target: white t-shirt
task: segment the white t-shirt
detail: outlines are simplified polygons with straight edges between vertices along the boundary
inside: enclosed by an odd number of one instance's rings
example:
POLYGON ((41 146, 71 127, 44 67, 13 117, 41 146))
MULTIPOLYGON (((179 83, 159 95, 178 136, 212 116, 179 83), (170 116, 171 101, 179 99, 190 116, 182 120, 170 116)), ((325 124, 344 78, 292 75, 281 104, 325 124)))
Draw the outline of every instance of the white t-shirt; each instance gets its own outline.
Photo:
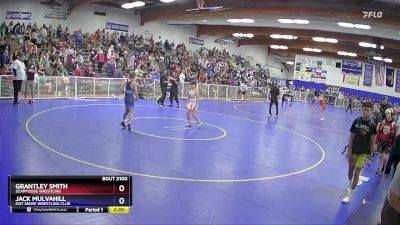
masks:
POLYGON ((240 90, 242 91, 246 91, 247 89, 247 85, 243 83, 241 83, 240 86, 240 90))
POLYGON ((17 70, 16 71, 16 77, 14 74, 13 79, 14 80, 25 80, 25 66, 23 62, 22 62, 18 59, 13 62, 13 69, 17 70))
POLYGON ((180 81, 180 83, 184 83, 185 81, 185 74, 183 73, 181 73, 179 77, 180 81))

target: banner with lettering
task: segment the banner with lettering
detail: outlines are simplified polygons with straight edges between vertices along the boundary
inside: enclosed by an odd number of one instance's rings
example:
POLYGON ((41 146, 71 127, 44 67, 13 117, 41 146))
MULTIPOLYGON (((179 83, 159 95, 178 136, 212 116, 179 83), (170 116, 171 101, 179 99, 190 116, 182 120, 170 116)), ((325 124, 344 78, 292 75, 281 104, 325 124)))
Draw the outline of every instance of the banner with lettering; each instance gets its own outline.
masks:
POLYGON ((199 39, 191 37, 189 37, 189 43, 198 45, 203 46, 204 46, 204 40, 199 39))
POLYGON ((129 28, 129 26, 128 25, 120 24, 109 22, 107 22, 106 25, 106 29, 117 31, 126 32, 128 32, 129 28))
POLYGON ((364 68, 364 78, 363 85, 366 86, 372 86, 373 72, 373 65, 371 64, 363 64, 365 65, 364 68))
POLYGON ((394 83, 394 74, 395 70, 392 68, 388 68, 387 66, 386 71, 386 86, 391 87, 393 87, 394 83))
POLYGON ((395 90, 396 92, 400 92, 400 69, 398 69, 396 75, 396 85, 395 90))
POLYGON ((375 85, 378 86, 382 86, 384 85, 385 75, 385 66, 383 65, 375 65, 375 85))
POLYGON ((31 20, 31 12, 23 12, 11 11, 7 11, 6 16, 5 20, 6 19, 17 20, 31 20))

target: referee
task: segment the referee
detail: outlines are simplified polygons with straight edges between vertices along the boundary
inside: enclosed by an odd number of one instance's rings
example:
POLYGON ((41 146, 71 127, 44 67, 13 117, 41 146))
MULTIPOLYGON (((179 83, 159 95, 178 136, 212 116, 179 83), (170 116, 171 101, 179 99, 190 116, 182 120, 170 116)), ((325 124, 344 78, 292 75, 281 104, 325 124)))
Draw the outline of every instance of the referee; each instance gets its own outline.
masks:
POLYGON ((270 91, 270 99, 269 112, 269 116, 273 116, 272 115, 271 109, 273 104, 277 105, 276 106, 276 114, 278 117, 278 97, 280 94, 279 87, 278 89, 277 84, 273 84, 270 91))
POLYGON ((18 101, 19 92, 21 91, 22 83, 22 82, 25 78, 25 66, 23 62, 22 61, 22 57, 23 57, 21 52, 19 52, 13 59, 13 67, 12 65, 14 75, 13 78, 14 98, 13 106, 14 105, 16 105, 21 104, 18 101))
POLYGON ((166 69, 160 77, 160 86, 162 95, 156 102, 156 104, 160 106, 164 106, 164 102, 166 97, 166 92, 167 94, 169 79, 168 72, 166 69))

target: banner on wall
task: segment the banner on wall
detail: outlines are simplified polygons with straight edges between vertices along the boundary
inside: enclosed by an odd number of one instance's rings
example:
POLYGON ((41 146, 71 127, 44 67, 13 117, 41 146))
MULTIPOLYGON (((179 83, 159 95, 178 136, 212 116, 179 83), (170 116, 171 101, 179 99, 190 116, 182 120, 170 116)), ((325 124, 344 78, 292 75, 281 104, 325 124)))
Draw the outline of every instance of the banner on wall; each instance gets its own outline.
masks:
POLYGON ((354 85, 358 86, 359 84, 359 82, 360 76, 356 75, 346 74, 344 74, 343 83, 347 84, 354 85))
POLYGON ((358 61, 347 60, 343 60, 342 63, 342 73, 345 74, 359 75, 360 77, 362 74, 362 62, 358 61))
POLYGON ((394 81, 394 74, 395 70, 392 68, 388 68, 387 66, 386 71, 386 86, 391 87, 393 87, 394 81))
POLYGON ((295 62, 296 62, 294 74, 294 79, 303 81, 319 83, 326 83, 327 71, 328 71, 323 63, 323 60, 319 59, 319 58, 296 55, 296 59, 295 62))
POLYGON ((373 72, 373 65, 371 64, 363 64, 365 65, 364 74, 364 78, 363 85, 366 86, 370 86, 368 87, 372 86, 373 72))
POLYGON ((395 92, 400 92, 400 68, 398 71, 397 69, 396 78, 396 83, 395 92))
POLYGON ((117 31, 126 32, 128 32, 129 28, 129 26, 128 25, 120 24, 109 22, 107 22, 106 25, 106 29, 117 31))
POLYGON ((31 20, 31 12, 21 12, 11 11, 7 11, 6 16, 5 20, 6 19, 19 20, 31 20))
POLYGON ((376 65, 375 68, 375 79, 376 77, 375 82, 376 86, 382 86, 384 85, 385 75, 385 66, 383 65, 376 65))
POLYGON ((199 39, 191 37, 189 37, 189 43, 198 45, 203 46, 204 46, 204 40, 199 39))
POLYGON ((326 83, 326 80, 327 70, 323 70, 319 68, 313 68, 311 74, 310 73, 311 82, 320 83, 326 83))

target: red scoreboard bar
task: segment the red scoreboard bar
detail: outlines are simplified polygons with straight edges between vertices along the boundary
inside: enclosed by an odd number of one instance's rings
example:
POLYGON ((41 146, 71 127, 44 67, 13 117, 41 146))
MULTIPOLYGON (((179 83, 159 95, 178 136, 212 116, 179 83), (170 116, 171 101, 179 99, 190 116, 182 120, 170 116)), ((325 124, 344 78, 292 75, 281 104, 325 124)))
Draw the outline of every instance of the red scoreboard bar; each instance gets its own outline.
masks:
POLYGON ((79 213, 129 213, 132 202, 132 180, 131 176, 9 176, 8 184, 9 188, 8 203, 11 212, 20 213, 48 213, 53 212, 60 213, 64 212, 79 213))

